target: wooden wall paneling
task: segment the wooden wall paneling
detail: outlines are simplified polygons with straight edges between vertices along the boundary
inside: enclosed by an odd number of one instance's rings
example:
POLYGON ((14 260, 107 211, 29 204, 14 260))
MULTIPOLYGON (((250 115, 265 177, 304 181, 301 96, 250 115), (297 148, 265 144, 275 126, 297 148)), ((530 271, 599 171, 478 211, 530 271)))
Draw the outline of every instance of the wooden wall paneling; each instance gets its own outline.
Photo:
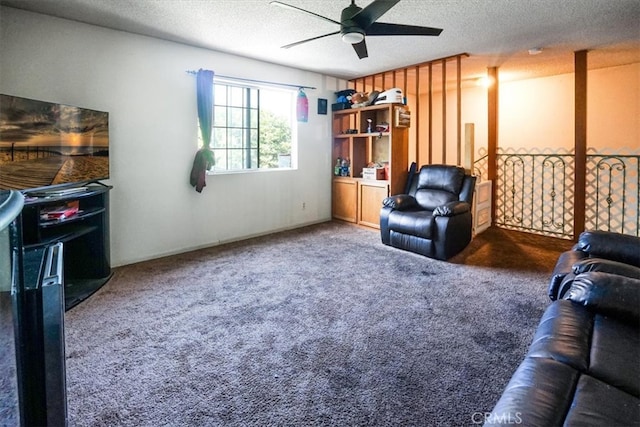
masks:
POLYGON ((444 164, 446 163, 446 140, 447 142, 446 121, 447 106, 446 97, 446 80, 447 74, 446 70, 447 66, 447 62, 445 58, 442 61, 442 144, 441 163, 444 164))
POLYGON ((391 88, 395 87, 395 83, 394 74, 396 74, 392 71, 389 71, 385 72, 383 76, 384 76, 383 80, 385 89, 391 88))
POLYGON ((403 71, 403 88, 402 88, 404 97, 405 96, 407 96, 408 84, 408 68, 405 68, 403 71))
POLYGON ((574 52, 575 71, 575 91, 574 95, 575 99, 575 133, 574 137, 575 161, 574 223, 573 226, 574 236, 574 240, 577 240, 580 234, 585 228, 586 189, 587 133, 587 50, 583 50, 574 52))
MULTIPOLYGON (((409 107, 410 112, 414 105, 414 99, 413 95, 409 90, 409 82, 412 80, 406 68, 396 70, 394 84, 393 82, 393 87, 398 88, 403 91, 403 95, 407 100, 407 104, 409 107)), ((417 137, 415 131, 413 117, 412 119, 411 125, 407 131, 407 152, 411 155, 415 152, 415 148, 417 143, 417 137)), ((394 151, 396 148, 394 145, 394 151)), ((413 160, 409 160, 410 163, 413 160)))
POLYGON ((416 65, 415 70, 415 111, 411 112, 412 116, 412 127, 415 127, 415 134, 416 136, 415 151, 412 156, 410 153, 409 158, 414 158, 417 164, 420 157, 420 144, 418 143, 420 140, 421 125, 420 116, 421 111, 420 82, 420 67, 416 65))
POLYGON ((455 103, 457 108, 456 126, 449 133, 456 131, 455 150, 453 143, 449 151, 456 151, 455 158, 451 152, 450 161, 461 164, 463 152, 462 143, 462 101, 461 80, 462 58, 469 56, 467 52, 447 57, 412 65, 402 68, 362 77, 350 81, 356 86, 358 91, 370 92, 374 90, 380 91, 397 87, 402 89, 407 100, 407 104, 412 112, 412 123, 409 133, 410 156, 414 156, 417 164, 432 164, 438 155, 438 150, 441 150, 439 163, 447 163, 447 113, 450 108, 447 104, 447 61, 455 61, 456 69, 456 91, 455 102, 452 98, 449 104, 455 103), (434 101, 438 98, 434 96, 437 92, 434 87, 436 70, 433 65, 442 67, 441 71, 442 111, 435 111, 441 113, 442 139, 441 144, 434 148, 434 133, 438 132, 437 125, 434 131, 434 101), (415 73, 415 76, 408 76, 408 72, 415 73), (421 115, 427 115, 424 121, 421 115))
POLYGON ((498 96, 499 90, 498 71, 498 67, 488 67, 487 74, 491 82, 488 88, 488 140, 487 145, 488 155, 488 166, 487 164, 488 179, 493 182, 492 189, 492 218, 496 218, 496 201, 497 187, 496 183, 497 171, 497 161, 498 133, 498 96))
POLYGON ((433 64, 430 63, 429 66, 429 141, 429 164, 433 163, 433 64))
POLYGON ((456 78, 457 76, 456 83, 457 107, 457 166, 462 164, 461 158, 462 148, 462 131, 461 133, 462 126, 461 105, 462 107, 461 88, 461 57, 457 55, 456 60, 457 69, 456 78))
MULTIPOLYGON (((411 115, 411 122, 410 126, 407 130, 407 137, 408 145, 406 149, 408 153, 408 162, 417 161, 416 153, 418 153, 419 137, 417 119, 415 115, 416 107, 418 100, 417 93, 412 92, 414 89, 416 76, 411 73, 409 67, 402 69, 402 82, 398 83, 398 87, 403 91, 403 95, 406 100, 406 104, 411 115)), ((408 171, 408 165, 406 167, 408 171)))

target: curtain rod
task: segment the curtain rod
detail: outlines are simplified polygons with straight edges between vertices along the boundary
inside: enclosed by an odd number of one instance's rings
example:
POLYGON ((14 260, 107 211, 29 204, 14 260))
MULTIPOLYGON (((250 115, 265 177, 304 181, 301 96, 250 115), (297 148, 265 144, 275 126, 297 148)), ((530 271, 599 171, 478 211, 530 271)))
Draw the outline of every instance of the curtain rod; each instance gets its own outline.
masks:
MULTIPOLYGON (((221 78, 225 78, 235 80, 248 82, 255 83, 267 84, 276 86, 291 87, 303 89, 310 89, 314 90, 317 88, 308 86, 291 84, 273 82, 258 80, 242 78, 232 77, 222 75, 218 75, 214 73, 214 80, 216 76, 221 78)), ((187 73, 196 75, 198 71, 188 70, 187 73)))

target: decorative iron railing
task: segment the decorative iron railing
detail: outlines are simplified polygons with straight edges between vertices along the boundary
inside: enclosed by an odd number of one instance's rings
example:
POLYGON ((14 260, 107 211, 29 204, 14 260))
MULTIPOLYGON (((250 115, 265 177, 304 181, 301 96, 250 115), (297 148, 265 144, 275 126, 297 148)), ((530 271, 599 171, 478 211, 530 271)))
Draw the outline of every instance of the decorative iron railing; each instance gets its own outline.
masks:
POLYGON ((488 154, 487 150, 482 146, 478 151, 479 158, 474 161, 473 168, 473 174, 477 177, 478 181, 483 181, 488 180, 488 154))
MULTIPOLYGON (((549 150, 499 149, 497 155, 495 215, 493 223, 498 227, 568 239, 574 238, 573 217, 575 197, 575 153, 565 150, 549 150)), ((585 228, 589 230, 603 230, 635 235, 640 235, 640 196, 640 154, 610 154, 589 149, 587 157, 585 228)), ((479 158, 474 163, 474 172, 480 180, 487 179, 488 159, 485 151, 478 150, 479 158)))
POLYGON ((640 235, 640 197, 640 154, 618 154, 596 153, 591 150, 587 152, 586 203, 585 228, 597 230, 612 231, 627 234, 640 235))
POLYGON ((564 238, 572 238, 573 234, 572 216, 574 199, 573 195, 574 157, 572 153, 531 152, 508 150, 500 150, 497 157, 496 210, 495 224, 504 228, 564 238))

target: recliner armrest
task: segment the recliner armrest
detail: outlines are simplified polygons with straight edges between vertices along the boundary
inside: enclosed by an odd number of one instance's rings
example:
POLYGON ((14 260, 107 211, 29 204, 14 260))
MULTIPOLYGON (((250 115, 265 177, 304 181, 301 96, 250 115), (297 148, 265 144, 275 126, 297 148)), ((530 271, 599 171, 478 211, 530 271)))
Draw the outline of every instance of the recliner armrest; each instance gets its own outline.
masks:
POLYGON ((469 203, 461 201, 453 201, 437 207, 433 210, 433 216, 446 216, 448 217, 461 214, 467 212, 471 210, 469 203))
POLYGON ((383 206, 396 210, 406 210, 412 208, 419 207, 417 200, 413 196, 406 194, 397 194, 399 195, 389 196, 383 200, 383 206))
POLYGON ((576 276, 564 298, 582 305, 599 313, 640 323, 640 280, 614 274, 599 272, 588 272, 576 276))

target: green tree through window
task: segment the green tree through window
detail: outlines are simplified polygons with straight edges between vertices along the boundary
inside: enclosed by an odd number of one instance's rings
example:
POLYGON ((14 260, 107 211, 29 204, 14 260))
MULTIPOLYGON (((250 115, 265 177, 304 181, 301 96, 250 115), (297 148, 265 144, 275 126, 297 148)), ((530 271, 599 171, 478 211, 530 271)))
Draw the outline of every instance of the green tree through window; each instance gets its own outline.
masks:
POLYGON ((282 156, 290 156, 291 152, 291 125, 285 118, 276 115, 270 111, 266 110, 260 110, 260 143, 261 149, 259 155, 259 162, 261 167, 274 168, 282 167, 282 156))

